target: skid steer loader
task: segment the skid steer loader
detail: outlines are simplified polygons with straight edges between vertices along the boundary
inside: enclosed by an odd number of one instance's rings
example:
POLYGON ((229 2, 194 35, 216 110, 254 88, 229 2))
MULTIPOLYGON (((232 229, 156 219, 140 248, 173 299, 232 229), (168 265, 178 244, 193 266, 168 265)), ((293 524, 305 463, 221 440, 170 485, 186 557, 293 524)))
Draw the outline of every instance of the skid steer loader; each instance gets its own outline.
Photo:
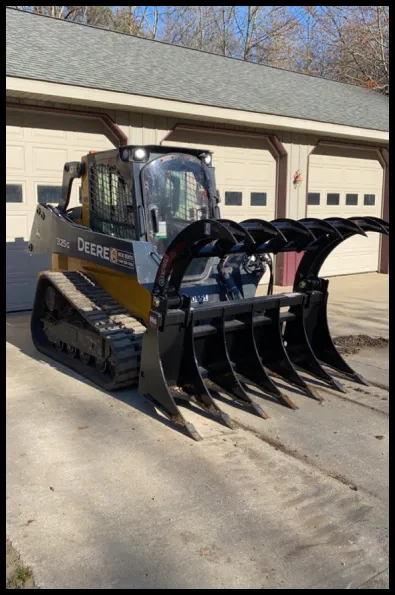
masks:
POLYGON ((57 206, 37 205, 29 246, 30 253, 52 252, 52 270, 40 273, 31 320, 32 338, 37 349, 109 391, 133 385, 195 440, 201 439, 197 431, 184 417, 178 405, 185 399, 232 428, 232 419, 219 408, 217 397, 226 398, 264 418, 268 417, 251 387, 289 407, 297 407, 274 381, 278 376, 318 401, 323 399, 308 379, 318 379, 334 390, 345 392, 343 385, 327 370, 331 368, 347 379, 365 385, 366 381, 351 369, 332 342, 327 321, 328 281, 318 276, 324 261, 341 242, 357 234, 366 236, 367 232, 389 233, 389 225, 379 218, 365 217, 266 221, 253 218, 240 223, 220 218, 211 152, 204 150, 156 146, 125 146, 118 149, 87 154, 80 162, 65 163, 61 199, 57 206), (292 292, 272 295, 273 277, 266 296, 256 297, 257 286, 271 262, 271 255, 292 251, 303 253, 296 275, 292 292), (69 208, 72 182, 81 177, 81 206, 69 208))

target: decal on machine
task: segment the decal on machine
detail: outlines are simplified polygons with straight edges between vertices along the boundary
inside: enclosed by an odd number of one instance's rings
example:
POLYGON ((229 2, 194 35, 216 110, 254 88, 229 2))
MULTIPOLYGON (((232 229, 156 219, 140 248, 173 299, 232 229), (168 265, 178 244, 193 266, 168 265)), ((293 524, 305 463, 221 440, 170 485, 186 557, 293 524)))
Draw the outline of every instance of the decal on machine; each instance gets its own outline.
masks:
MULTIPOLYGON (((59 246, 63 248, 70 249, 70 242, 62 238, 57 237, 56 244, 57 242, 57 246, 59 246)), ((37 233, 36 234, 37 236, 37 233)))
POLYGON ((132 253, 105 246, 95 243, 87 241, 80 237, 77 237, 77 247, 78 251, 106 260, 118 265, 133 269, 135 268, 134 261, 134 256, 132 253))
POLYGON ((203 294, 205 295, 192 296, 191 301, 191 303, 196 303, 201 304, 208 301, 208 294, 203 294))

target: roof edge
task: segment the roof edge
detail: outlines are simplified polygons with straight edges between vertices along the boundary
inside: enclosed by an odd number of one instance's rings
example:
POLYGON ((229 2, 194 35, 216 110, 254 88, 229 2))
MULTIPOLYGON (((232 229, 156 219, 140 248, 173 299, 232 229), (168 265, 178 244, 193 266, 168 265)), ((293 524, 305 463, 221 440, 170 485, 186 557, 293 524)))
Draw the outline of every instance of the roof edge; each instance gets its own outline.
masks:
POLYGON ((29 99, 34 99, 59 102, 59 98, 75 104, 93 108, 114 109, 122 111, 133 111, 143 113, 154 113, 171 117, 248 126, 273 130, 285 130, 308 134, 318 134, 336 138, 351 138, 368 141, 375 141, 387 143, 389 139, 389 131, 369 129, 276 115, 199 104, 139 95, 64 84, 17 77, 6 76, 6 90, 12 91, 14 96, 29 94, 29 99), (141 104, 144 96, 144 105, 141 104))

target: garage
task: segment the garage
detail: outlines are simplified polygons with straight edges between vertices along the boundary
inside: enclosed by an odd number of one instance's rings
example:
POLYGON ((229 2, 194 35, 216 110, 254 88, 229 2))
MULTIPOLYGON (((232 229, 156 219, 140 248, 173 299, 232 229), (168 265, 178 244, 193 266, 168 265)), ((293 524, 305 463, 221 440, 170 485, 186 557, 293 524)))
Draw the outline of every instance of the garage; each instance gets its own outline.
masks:
MULTIPOLYGON (((65 162, 79 159, 91 149, 102 150, 114 146, 106 136, 103 123, 95 119, 25 110, 9 109, 7 113, 6 144, 6 311, 20 311, 32 308, 37 276, 38 272, 50 267, 50 255, 30 255, 27 250, 28 241, 37 203, 57 203, 60 196, 63 166, 65 162)), ((76 184, 71 197, 71 206, 78 204, 78 185, 76 184)))
MULTIPOLYGON (((336 148, 329 146, 318 146, 310 156, 309 164, 307 208, 307 216, 320 218, 333 217, 371 216, 382 217, 383 175, 383 167, 379 159, 378 151, 367 149, 336 148)), ((330 276, 379 271, 380 243, 380 235, 376 233, 368 233, 368 237, 353 237, 341 244, 326 261, 321 271, 324 276, 330 276)))

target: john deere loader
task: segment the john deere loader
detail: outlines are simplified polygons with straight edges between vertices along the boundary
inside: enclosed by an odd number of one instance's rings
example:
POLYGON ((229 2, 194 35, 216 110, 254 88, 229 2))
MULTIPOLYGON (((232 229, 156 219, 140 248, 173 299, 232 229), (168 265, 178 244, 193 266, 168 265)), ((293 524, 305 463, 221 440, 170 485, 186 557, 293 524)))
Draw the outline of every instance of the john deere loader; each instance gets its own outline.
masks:
POLYGON ((52 252, 52 269, 39 275, 31 322, 32 338, 37 349, 108 391, 133 386, 193 438, 201 439, 195 428, 184 417, 178 405, 185 399, 230 427, 231 419, 219 408, 218 395, 262 417, 268 417, 261 406, 266 395, 295 410, 296 406, 275 382, 278 377, 302 390, 309 398, 322 399, 309 380, 317 378, 335 391, 345 392, 338 375, 361 385, 367 382, 350 368, 336 348, 330 336, 327 319, 328 281, 318 275, 327 257, 342 242, 355 235, 366 236, 367 232, 389 233, 389 225, 379 218, 365 217, 265 221, 253 218, 240 223, 221 218, 210 151, 158 146, 127 146, 117 149, 87 154, 81 161, 64 164, 62 198, 58 206, 38 205, 28 246, 31 253, 52 252), (256 289, 265 271, 271 269, 272 255, 292 251, 302 253, 292 292, 272 295, 272 275, 268 295, 256 298, 256 289), (69 208, 72 181, 81 177, 81 206, 69 208))

